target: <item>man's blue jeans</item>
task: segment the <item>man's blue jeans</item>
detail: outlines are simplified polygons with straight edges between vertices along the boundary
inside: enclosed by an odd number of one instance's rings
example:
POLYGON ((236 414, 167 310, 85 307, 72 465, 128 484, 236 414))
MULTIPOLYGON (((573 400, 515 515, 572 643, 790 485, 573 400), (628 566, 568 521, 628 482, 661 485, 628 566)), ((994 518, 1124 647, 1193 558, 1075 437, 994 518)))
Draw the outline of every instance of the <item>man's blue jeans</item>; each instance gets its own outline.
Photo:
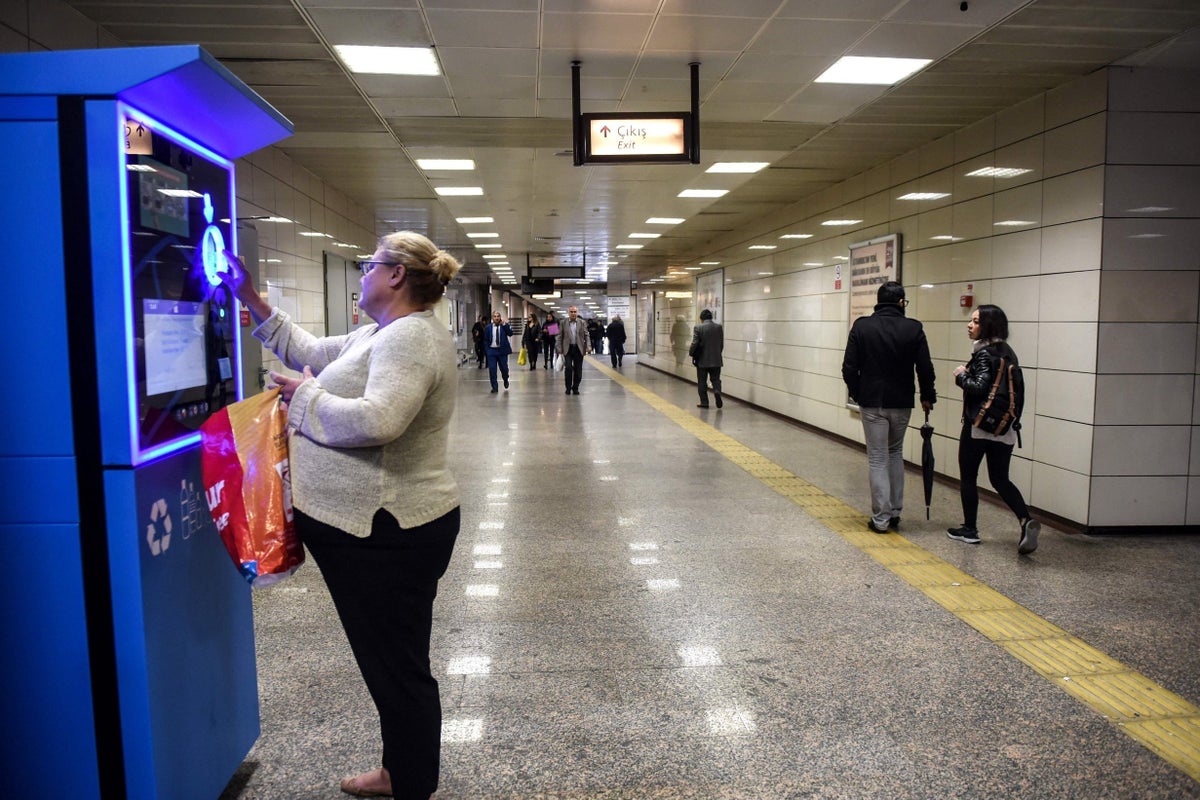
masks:
POLYGON ((869 470, 869 479, 872 509, 872 520, 877 528, 887 528, 891 518, 900 516, 903 504, 904 474, 903 445, 912 410, 907 408, 860 408, 864 431, 869 470))

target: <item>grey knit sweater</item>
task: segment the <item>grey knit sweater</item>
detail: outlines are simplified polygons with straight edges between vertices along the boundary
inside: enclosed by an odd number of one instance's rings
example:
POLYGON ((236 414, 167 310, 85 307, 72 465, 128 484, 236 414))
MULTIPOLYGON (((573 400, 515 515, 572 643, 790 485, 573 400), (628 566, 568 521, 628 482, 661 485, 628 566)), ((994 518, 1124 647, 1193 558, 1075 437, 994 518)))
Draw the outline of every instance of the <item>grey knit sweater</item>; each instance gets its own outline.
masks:
POLYGON ((448 424, 454 408, 456 388, 454 343, 450 335, 430 311, 411 314, 381 328, 371 324, 343 336, 318 338, 292 322, 279 308, 252 333, 293 370, 309 365, 317 378, 300 384, 287 408, 293 505, 309 516, 359 537, 370 536, 373 515, 381 507, 392 513, 403 528, 411 528, 436 519, 459 505, 458 486, 447 465, 448 424))

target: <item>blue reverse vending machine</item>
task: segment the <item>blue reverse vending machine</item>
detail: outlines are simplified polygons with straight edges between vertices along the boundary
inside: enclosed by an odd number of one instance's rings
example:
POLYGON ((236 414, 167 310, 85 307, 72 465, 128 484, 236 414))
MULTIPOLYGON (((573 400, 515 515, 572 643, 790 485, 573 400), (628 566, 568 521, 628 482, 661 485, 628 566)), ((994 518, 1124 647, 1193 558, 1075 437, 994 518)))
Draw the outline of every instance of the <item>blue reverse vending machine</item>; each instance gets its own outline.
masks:
POLYGON ((260 733, 250 592, 226 553, 209 515, 200 477, 199 426, 210 414, 242 397, 237 306, 217 274, 229 268, 221 251, 236 248, 235 159, 291 135, 291 124, 198 46, 2 54, 0 73, 0 235, 10 312, 3 326, 10 363, 0 401, 0 575, 0 797, 153 798, 212 800, 219 795, 260 733))

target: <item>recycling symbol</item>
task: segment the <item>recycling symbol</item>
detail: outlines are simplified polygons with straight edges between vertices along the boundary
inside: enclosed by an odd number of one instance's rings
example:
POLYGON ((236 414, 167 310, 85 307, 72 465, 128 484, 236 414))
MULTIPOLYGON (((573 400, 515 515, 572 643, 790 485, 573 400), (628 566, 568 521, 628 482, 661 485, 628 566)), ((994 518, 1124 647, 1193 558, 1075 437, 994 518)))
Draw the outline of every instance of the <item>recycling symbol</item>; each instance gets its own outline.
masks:
POLYGON ((153 556, 158 556, 169 547, 172 527, 172 522, 168 510, 166 500, 161 498, 152 504, 150 515, 150 523, 147 527, 146 539, 153 556))

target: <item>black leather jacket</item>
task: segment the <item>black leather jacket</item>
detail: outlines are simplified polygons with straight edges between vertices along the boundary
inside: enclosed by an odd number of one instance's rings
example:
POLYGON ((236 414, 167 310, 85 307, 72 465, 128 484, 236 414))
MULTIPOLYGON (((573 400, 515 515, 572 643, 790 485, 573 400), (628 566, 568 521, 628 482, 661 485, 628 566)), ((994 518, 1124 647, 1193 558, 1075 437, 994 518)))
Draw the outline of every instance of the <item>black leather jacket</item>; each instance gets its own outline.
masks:
POLYGON ((1000 365, 1000 359, 1004 358, 1014 365, 1019 365, 1016 354, 1005 340, 997 340, 977 350, 966 365, 966 371, 955 377, 955 382, 963 391, 964 416, 963 421, 973 420, 986 400, 993 384, 1000 365))

